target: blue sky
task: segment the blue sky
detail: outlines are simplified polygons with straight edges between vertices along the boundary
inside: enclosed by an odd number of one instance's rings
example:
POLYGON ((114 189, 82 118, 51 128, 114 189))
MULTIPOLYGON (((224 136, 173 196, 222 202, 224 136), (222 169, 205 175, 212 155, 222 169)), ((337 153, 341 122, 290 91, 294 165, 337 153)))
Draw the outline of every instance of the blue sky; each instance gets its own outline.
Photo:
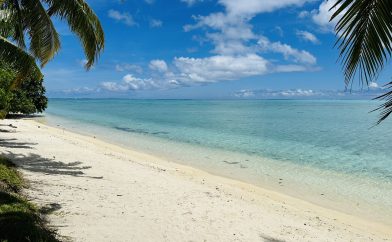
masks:
MULTIPOLYGON (((351 98, 368 97, 381 92, 381 86, 392 77, 391 68, 384 69, 376 83, 371 83, 371 88, 360 92, 345 93, 341 67, 337 61, 338 51, 334 48, 335 36, 333 32, 333 23, 328 22, 330 14, 328 10, 333 2, 316 0, 151 0, 89 0, 89 4, 99 16, 105 32, 105 49, 98 62, 89 72, 82 67, 85 61, 82 49, 77 39, 61 21, 55 19, 55 24, 61 36, 62 47, 58 55, 43 69, 48 95, 52 97, 109 97, 132 98, 331 98, 342 97, 351 98)), ((354 89, 360 89, 359 85, 354 85, 354 89)))

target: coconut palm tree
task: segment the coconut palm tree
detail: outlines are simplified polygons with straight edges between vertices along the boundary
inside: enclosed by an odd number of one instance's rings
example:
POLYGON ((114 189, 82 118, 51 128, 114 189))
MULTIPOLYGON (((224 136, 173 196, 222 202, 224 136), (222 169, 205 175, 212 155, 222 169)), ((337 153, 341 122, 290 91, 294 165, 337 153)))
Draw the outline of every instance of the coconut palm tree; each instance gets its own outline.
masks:
POLYGON ((38 60, 42 67, 56 55, 60 48, 60 43, 59 36, 54 26, 51 18, 56 17, 67 22, 71 30, 79 37, 85 53, 87 61, 85 66, 87 70, 95 63, 104 47, 104 32, 96 15, 84 0, 0 0, 0 56, 2 60, 13 64, 20 74, 19 80, 29 71, 39 69, 35 61, 38 60))
MULTIPOLYGON (((340 52, 340 59, 343 65, 346 87, 352 84, 353 80, 358 78, 362 85, 367 85, 371 82, 377 79, 378 75, 391 57, 392 53, 392 0, 337 0, 331 9, 336 9, 331 18, 331 19, 340 18, 336 25, 335 29, 338 37, 336 44, 340 52)), ((392 112, 392 81, 385 85, 385 88, 391 90, 376 98, 386 101, 376 110, 381 110, 380 118, 377 123, 379 124, 389 116, 392 112)))

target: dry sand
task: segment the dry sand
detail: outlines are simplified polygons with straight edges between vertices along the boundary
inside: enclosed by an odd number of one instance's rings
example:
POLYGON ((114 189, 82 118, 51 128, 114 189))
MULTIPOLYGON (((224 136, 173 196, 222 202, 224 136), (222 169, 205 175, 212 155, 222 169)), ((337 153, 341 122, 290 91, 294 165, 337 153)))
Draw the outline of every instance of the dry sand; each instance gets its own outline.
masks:
POLYGON ((278 193, 238 181, 216 176, 200 170, 163 160, 157 157, 122 148, 90 137, 77 134, 58 128, 50 127, 32 120, 20 119, 18 120, 1 120, 0 125, 0 153, 13 159, 20 167, 25 176, 30 182, 30 188, 26 190, 27 195, 36 203, 52 211, 48 216, 51 226, 57 229, 59 234, 72 241, 392 241, 392 227, 351 216, 278 193), (8 126, 10 123, 17 128, 8 126))

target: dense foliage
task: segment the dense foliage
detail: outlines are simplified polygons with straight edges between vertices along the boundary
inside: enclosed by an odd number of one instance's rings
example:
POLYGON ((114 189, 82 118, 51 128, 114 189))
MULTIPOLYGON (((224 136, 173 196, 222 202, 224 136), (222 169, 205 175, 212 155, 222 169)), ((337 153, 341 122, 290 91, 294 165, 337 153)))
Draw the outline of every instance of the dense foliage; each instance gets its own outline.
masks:
POLYGON ((27 114, 38 113, 42 112, 46 109, 48 100, 45 94, 45 88, 43 85, 43 79, 37 80, 33 78, 28 78, 23 81, 20 87, 12 91, 11 92, 11 96, 9 110, 7 110, 11 113, 20 113, 27 114))
POLYGON ((43 112, 47 106, 47 99, 45 96, 45 89, 43 85, 43 80, 41 76, 37 73, 36 75, 32 74, 24 78, 18 88, 12 88, 12 84, 14 79, 17 74, 15 70, 12 66, 8 65, 3 62, 0 62, 0 115, 3 119, 8 113, 15 113, 30 114, 39 112, 43 112))

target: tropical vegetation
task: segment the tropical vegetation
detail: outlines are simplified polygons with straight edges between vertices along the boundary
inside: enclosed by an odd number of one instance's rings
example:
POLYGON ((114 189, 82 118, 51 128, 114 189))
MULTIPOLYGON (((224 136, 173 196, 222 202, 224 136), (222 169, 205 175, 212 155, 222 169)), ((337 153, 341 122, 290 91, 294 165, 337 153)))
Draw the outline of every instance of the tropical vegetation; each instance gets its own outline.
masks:
POLYGON ((92 10, 84 0, 69 0, 65 1, 51 0, 0 0, 0 60, 11 66, 15 69, 16 74, 10 86, 11 90, 17 87, 22 83, 26 76, 38 74, 38 79, 42 79, 42 74, 39 67, 36 63, 37 60, 42 67, 50 61, 60 49, 60 39, 51 18, 57 18, 66 21, 70 28, 79 38, 83 47, 87 61, 85 66, 88 70, 97 60, 104 47, 104 33, 98 18, 92 10))
POLYGON ((56 237, 55 232, 48 228, 41 212, 20 193, 20 190, 27 185, 26 184, 21 174, 16 169, 15 165, 5 158, 0 156, 0 241, 59 241, 56 237))
MULTIPOLYGON (((392 0, 337 0, 331 9, 336 9, 330 20, 339 19, 335 28, 338 38, 336 44, 340 52, 340 59, 342 63, 346 86, 350 86, 357 78, 362 85, 367 85, 376 80, 380 72, 391 58, 392 52, 392 0)), ((390 91, 376 98, 385 101, 377 110, 381 110, 380 118, 377 123, 380 123, 388 117, 392 112, 392 82, 385 84, 385 89, 390 91)))
POLYGON ((45 95, 45 88, 43 85, 43 80, 42 76, 37 73, 30 73, 24 77, 19 87, 12 89, 10 87, 17 74, 13 67, 4 62, 0 62, 0 117, 3 118, 9 113, 15 113, 30 114, 42 112, 46 109, 47 105, 47 98, 45 95))

